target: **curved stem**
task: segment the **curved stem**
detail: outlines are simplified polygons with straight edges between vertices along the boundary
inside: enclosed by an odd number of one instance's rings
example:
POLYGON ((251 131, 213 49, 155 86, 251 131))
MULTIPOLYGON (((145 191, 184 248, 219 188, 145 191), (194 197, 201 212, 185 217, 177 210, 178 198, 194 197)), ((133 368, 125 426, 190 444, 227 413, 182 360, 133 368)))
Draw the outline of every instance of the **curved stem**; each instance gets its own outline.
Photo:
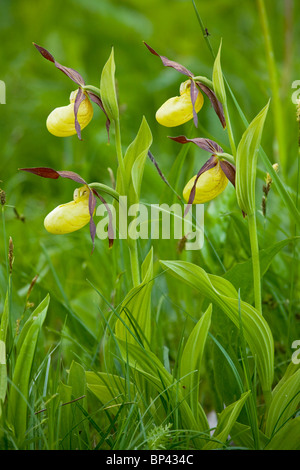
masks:
POLYGON ((129 242, 130 259, 132 275, 133 285, 135 287, 139 285, 141 281, 140 280, 140 272, 138 255, 137 244, 136 240, 132 240, 132 242, 129 242))
POLYGON ((100 191, 105 192, 105 193, 110 195, 115 199, 118 201, 120 196, 118 192, 106 185, 98 182, 93 182, 88 184, 89 187, 97 189, 100 191))
POLYGON ((226 102, 223 106, 226 124, 226 127, 229 139, 232 155, 234 156, 235 159, 236 153, 236 148, 235 141, 231 124, 230 117, 228 110, 228 107, 226 102))
POLYGON ((115 130, 116 150, 119 168, 120 169, 121 187, 121 193, 124 195, 126 178, 125 167, 123 159, 122 149, 121 140, 120 121, 116 119, 115 124, 115 130))
POLYGON ((100 89, 94 86, 90 85, 88 85, 80 87, 85 91, 90 91, 97 95, 97 96, 101 97, 100 93, 100 89))
MULTIPOLYGON (((115 121, 115 132, 116 150, 119 167, 120 185, 120 192, 122 195, 126 195, 126 183, 127 181, 125 168, 122 150, 121 137, 120 123, 119 119, 115 121)), ((132 276, 133 286, 136 287, 140 282, 140 269, 138 257, 137 242, 136 240, 129 240, 128 244, 130 255, 131 270, 132 276)))
POLYGON ((272 92, 274 115, 275 134, 278 144, 278 151, 281 164, 286 174, 287 168, 286 142, 285 135, 285 126, 283 117, 284 115, 282 108, 278 79, 278 74, 277 67, 275 62, 274 53, 270 31, 268 19, 266 10, 264 0, 257 0, 258 10, 260 18, 261 26, 264 38, 267 63, 272 92))

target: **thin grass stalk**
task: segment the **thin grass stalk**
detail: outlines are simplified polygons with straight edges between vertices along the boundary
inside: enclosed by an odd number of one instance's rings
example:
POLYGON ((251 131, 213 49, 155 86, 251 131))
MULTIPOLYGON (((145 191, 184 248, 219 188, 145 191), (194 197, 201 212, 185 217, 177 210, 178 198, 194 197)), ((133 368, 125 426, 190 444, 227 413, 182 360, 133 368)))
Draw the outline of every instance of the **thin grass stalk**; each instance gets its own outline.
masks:
POLYGON ((6 238, 6 233, 5 214, 5 207, 3 204, 1 208, 2 210, 2 217, 3 235, 3 239, 4 253, 6 265, 7 279, 9 278, 9 269, 8 252, 6 238))
MULTIPOLYGON (((292 317, 293 298, 294 294, 295 286, 295 268, 298 263, 297 254, 296 244, 294 242, 293 246, 292 257, 293 259, 291 267, 290 288, 289 304, 288 315, 288 322, 287 345, 291 344, 291 331, 293 318, 292 317)), ((298 147, 297 170, 297 178, 296 195, 295 204, 297 209, 299 205, 300 174, 300 101, 297 106, 297 118, 299 127, 298 132, 298 147)), ((293 236, 297 236, 297 226, 295 223, 293 231, 293 236)))
POLYGON ((275 134, 278 145, 278 152, 280 161, 285 173, 287 169, 286 166, 287 161, 286 152, 286 148, 285 131, 283 110, 281 104, 277 70, 272 42, 267 14, 264 0, 257 0, 257 5, 264 39, 265 45, 267 63, 273 99, 274 111, 274 118, 275 134))
POLYGON ((227 131, 231 149, 231 151, 234 158, 236 155, 236 146, 232 128, 231 123, 227 102, 223 105, 223 106, 226 124, 226 129, 227 131))
MULTIPOLYGON (((116 150, 121 179, 121 194, 125 194, 126 190, 125 185, 126 179, 126 175, 124 162, 122 150, 121 138, 120 123, 119 118, 115 123, 115 128, 116 150)), ((135 287, 140 284, 140 268, 138 256, 137 244, 137 240, 130 240, 128 244, 130 254, 130 258, 131 270, 133 286, 135 287)))

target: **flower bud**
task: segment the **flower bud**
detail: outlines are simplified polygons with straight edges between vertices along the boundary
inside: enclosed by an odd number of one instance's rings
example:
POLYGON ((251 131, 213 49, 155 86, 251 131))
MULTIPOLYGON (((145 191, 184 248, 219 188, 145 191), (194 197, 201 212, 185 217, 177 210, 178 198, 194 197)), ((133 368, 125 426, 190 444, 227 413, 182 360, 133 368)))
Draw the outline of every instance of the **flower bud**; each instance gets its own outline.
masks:
POLYGON ((90 191, 89 186, 85 185, 80 188, 75 189, 73 197, 73 201, 62 205, 60 205, 47 215, 44 221, 44 226, 49 233, 56 234, 66 234, 80 229, 89 223, 91 218, 89 210, 89 195, 90 191))
MULTIPOLYGON (((228 183, 228 180, 220 165, 219 161, 214 167, 208 170, 201 174, 196 184, 196 189, 193 204, 201 204, 209 201, 217 197, 226 187, 228 183)), ((188 203, 190 194, 197 176, 196 175, 188 182, 183 191, 183 196, 188 203)))
MULTIPOLYGON (((52 134, 58 137, 62 137, 71 136, 76 134, 75 123, 74 105, 76 96, 78 92, 78 90, 71 92, 70 99, 70 104, 66 106, 55 108, 50 114, 47 119, 46 124, 48 131, 52 134)), ((93 116, 93 107, 86 93, 83 100, 80 104, 78 111, 77 118, 81 129, 85 128, 91 120, 93 116)))
MULTIPOLYGON (((156 113, 156 120, 162 125, 168 127, 173 127, 178 126, 187 122, 193 118, 193 108, 190 91, 191 81, 187 80, 181 84, 180 89, 180 96, 173 97, 168 100, 160 107, 156 113)), ((195 110, 197 114, 202 107, 204 102, 203 96, 199 90, 195 105, 195 110)))

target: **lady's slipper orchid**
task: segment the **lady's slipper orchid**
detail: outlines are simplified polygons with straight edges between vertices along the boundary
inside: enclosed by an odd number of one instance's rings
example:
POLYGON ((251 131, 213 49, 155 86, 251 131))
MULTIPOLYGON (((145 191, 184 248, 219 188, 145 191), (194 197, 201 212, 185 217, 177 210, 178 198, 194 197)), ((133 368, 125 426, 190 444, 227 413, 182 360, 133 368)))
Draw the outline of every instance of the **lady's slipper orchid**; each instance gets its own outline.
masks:
POLYGON ((195 77, 193 73, 184 66, 161 55, 146 43, 144 42, 145 45, 152 54, 158 56, 161 60, 164 66, 173 68, 190 79, 188 89, 185 89, 187 81, 182 84, 184 90, 180 90, 180 97, 172 98, 165 103, 158 111, 156 117, 160 123, 168 127, 177 126, 193 118, 195 126, 198 127, 198 118, 197 113, 201 108, 203 104, 203 97, 201 94, 200 89, 209 99, 224 129, 226 126, 226 122, 222 104, 221 104, 212 88, 212 82, 204 77, 195 77), (189 118, 185 120, 178 117, 181 115, 189 116, 189 118), (189 90, 190 98, 189 100, 187 96, 189 90), (169 125, 173 122, 177 124, 169 125))
MULTIPOLYGON (((47 119, 46 124, 48 131, 54 135, 59 137, 63 137, 75 135, 77 132, 75 126, 75 119, 74 108, 76 96, 78 94, 78 90, 71 92, 70 99, 70 104, 66 106, 55 108, 50 114, 47 119)), ((79 106, 77 114, 77 118, 80 128, 83 129, 88 125, 91 120, 93 116, 93 108, 91 103, 86 93, 85 92, 84 97, 79 106)))
POLYGON ((90 233, 94 248, 94 243, 96 231, 96 226, 93 217, 95 212, 96 202, 95 196, 99 198, 101 202, 105 205, 109 216, 108 232, 109 246, 111 247, 113 243, 114 237, 112 214, 110 209, 103 197, 80 176, 76 173, 71 171, 58 171, 51 168, 43 167, 36 167, 32 168, 22 168, 21 170, 29 172, 44 178, 57 179, 60 177, 70 179, 84 186, 75 190, 72 201, 66 204, 60 205, 47 215, 44 222, 45 227, 48 232, 55 234, 67 234, 80 229, 89 223, 90 227, 90 233))
POLYGON ((188 204, 188 208, 192 204, 201 204, 216 198, 226 187, 229 180, 235 187, 235 176, 236 170, 234 165, 228 161, 222 158, 223 150, 217 143, 209 139, 203 138, 197 138, 189 139, 182 135, 177 137, 171 137, 171 139, 182 144, 185 144, 191 142, 195 144, 200 148, 212 154, 196 175, 187 183, 183 191, 183 196, 188 204))
POLYGON ((90 191, 88 186, 85 185, 80 188, 75 189, 73 197, 73 201, 58 206, 47 215, 44 221, 44 226, 49 233, 56 234, 65 234, 73 232, 82 228, 90 222, 91 216, 89 210, 89 195, 90 191))
POLYGON ((99 106, 106 116, 106 128, 109 137, 110 120, 108 117, 103 105, 102 101, 96 91, 95 87, 86 86, 83 77, 75 70, 60 64, 54 58, 51 53, 44 48, 34 43, 33 43, 36 48, 44 58, 51 62, 74 82, 78 85, 79 89, 71 93, 70 100, 70 105, 54 109, 47 119, 47 127, 49 131, 56 136, 70 136, 76 134, 81 141, 81 130, 89 123, 93 116, 93 109, 90 100, 99 106))
MULTIPOLYGON (((164 126, 169 127, 173 127, 178 126, 187 122, 193 119, 193 104, 191 100, 191 92, 190 94, 191 81, 187 80, 181 84, 180 89, 180 96, 173 97, 168 100, 160 107, 156 113, 156 118, 159 123, 164 126)), ((194 109, 197 114, 202 107, 204 102, 203 95, 199 92, 197 96, 196 100, 194 104, 194 109)))
MULTIPOLYGON (((228 183, 228 180, 220 165, 219 160, 216 165, 208 170, 201 174, 196 183, 195 194, 192 204, 202 204, 216 198, 219 194, 223 192, 226 187, 228 183)), ((183 196, 186 202, 188 202, 190 197, 191 192, 195 182, 197 175, 195 175, 186 185, 183 191, 183 196)))

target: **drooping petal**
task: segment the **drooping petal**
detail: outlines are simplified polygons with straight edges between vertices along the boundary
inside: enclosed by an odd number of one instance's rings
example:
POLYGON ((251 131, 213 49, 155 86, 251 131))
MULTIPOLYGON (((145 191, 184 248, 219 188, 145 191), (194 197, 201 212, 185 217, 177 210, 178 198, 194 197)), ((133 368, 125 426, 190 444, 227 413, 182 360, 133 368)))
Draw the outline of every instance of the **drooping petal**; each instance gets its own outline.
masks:
POLYGON ((55 64, 55 66, 65 74, 74 82, 78 85, 80 86, 84 86, 85 82, 82 76, 75 70, 71 68, 65 66, 57 62, 51 53, 41 46, 40 46, 35 43, 33 43, 33 44, 43 57, 49 61, 55 64))
POLYGON ((92 101, 99 106, 106 116, 106 128, 108 136, 108 142, 110 139, 109 133, 110 127, 110 120, 104 108, 102 101, 97 95, 92 92, 89 92, 88 90, 88 94, 91 100, 92 101))
POLYGON ((173 137, 168 137, 171 139, 182 144, 190 143, 191 142, 195 144, 200 148, 212 154, 213 153, 223 153, 223 150, 217 143, 210 139, 204 138, 195 138, 189 139, 183 135, 179 135, 181 136, 173 137))
POLYGON ((45 178, 56 179, 60 177, 67 178, 84 185, 87 185, 87 183, 81 176, 76 173, 72 171, 65 170, 61 171, 58 171, 54 169, 46 167, 33 167, 29 168, 21 168, 18 170, 29 172, 38 176, 45 178))
POLYGON ((229 162, 225 160, 220 160, 220 165, 227 178, 231 183, 235 188, 235 181, 236 169, 234 165, 229 162))
MULTIPOLYGON (((79 112, 79 108, 82 102, 85 98, 85 95, 81 87, 76 94, 76 95, 74 103, 74 116, 75 120, 74 124, 75 126, 75 130, 80 141, 81 139, 82 141, 81 132, 81 124, 78 119, 79 119, 78 112, 79 112)), ((91 120, 93 115, 93 110, 91 106, 91 117, 89 121, 91 120)), ((81 121, 82 123, 82 118, 81 121)))
POLYGON ((145 42, 144 43, 145 45, 152 54, 158 56, 161 60, 164 66, 173 68, 179 72, 189 77, 191 77, 195 75, 189 70, 185 67, 179 63, 168 59, 168 58, 159 54, 150 46, 145 42))
POLYGON ((163 174, 156 160, 153 155, 149 150, 148 152, 148 156, 151 161, 154 165, 157 170, 157 171, 159 175, 166 185, 170 187, 172 189, 171 185, 170 184, 166 178, 163 174))
POLYGON ((207 86, 200 82, 196 81, 196 83, 206 95, 209 99, 224 129, 226 128, 226 123, 225 116, 222 104, 220 102, 217 98, 213 90, 207 86))

